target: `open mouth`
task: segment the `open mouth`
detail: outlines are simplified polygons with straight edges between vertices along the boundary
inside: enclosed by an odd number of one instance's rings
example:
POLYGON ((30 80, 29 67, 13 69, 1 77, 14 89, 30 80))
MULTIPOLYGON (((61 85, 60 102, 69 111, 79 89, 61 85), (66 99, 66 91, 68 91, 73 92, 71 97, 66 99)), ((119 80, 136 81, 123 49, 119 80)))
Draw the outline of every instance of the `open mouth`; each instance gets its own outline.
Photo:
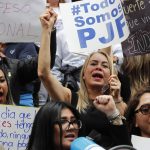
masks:
POLYGON ((2 97, 4 93, 1 91, 0 92, 0 97, 2 97))
POLYGON ((92 74, 92 78, 93 77, 97 79, 102 79, 103 77, 103 75, 101 74, 102 73, 96 72, 92 74))
POLYGON ((75 134, 70 133, 66 135, 65 138, 72 140, 74 140, 76 138, 75 134))

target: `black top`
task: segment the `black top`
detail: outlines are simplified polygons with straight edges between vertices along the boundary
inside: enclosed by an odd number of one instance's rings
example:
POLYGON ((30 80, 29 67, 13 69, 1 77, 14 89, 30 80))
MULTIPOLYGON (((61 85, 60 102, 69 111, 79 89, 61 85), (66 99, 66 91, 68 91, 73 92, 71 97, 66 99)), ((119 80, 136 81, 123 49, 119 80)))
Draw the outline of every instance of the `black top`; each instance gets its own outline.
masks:
MULTIPOLYGON (((37 69, 38 63, 38 56, 35 57, 30 58, 32 59, 26 59, 22 60, 14 59, 6 57, 0 57, 0 68, 2 65, 5 70, 6 78, 7 78, 11 93, 13 100, 17 106, 20 102, 21 87, 33 81, 38 79, 37 69)), ((56 30, 54 30, 51 35, 51 43, 50 47, 51 51, 51 68, 53 67, 55 62, 56 46, 56 30)), ((37 93, 39 89, 38 87, 37 91, 37 93)), ((37 50, 36 48, 37 52, 38 52, 38 47, 37 50)), ((40 87, 39 83, 38 86, 39 87, 40 87)), ((19 49, 21 49, 20 47, 19 49)), ((22 44, 21 45, 22 47, 22 44)))
POLYGON ((10 88, 10 92, 12 95, 13 100, 17 106, 18 104, 19 106, 19 98, 21 91, 21 87, 27 83, 29 83, 34 80, 38 78, 37 71, 37 59, 38 61, 37 57, 33 57, 32 59, 24 60, 10 59, 12 58, 3 57, 5 58, 0 58, 0 67, 5 68, 5 75, 7 79, 9 88, 10 88))
MULTIPOLYGON (((117 145, 131 145, 131 142, 125 125, 112 125, 109 121, 106 116, 103 112, 99 111, 95 108, 90 107, 90 108, 87 109, 85 113, 81 113, 81 117, 83 125, 83 127, 82 131, 80 131, 79 135, 82 136, 89 136, 91 135, 95 142, 101 146, 107 149, 117 145)), ((71 102, 74 107, 78 106, 77 105, 78 97, 77 93, 72 93, 72 100, 71 102)))
MULTIPOLYGON (((37 56, 37 52, 36 47, 34 43, 7 43, 6 46, 5 50, 4 48, 4 53, 6 57, 13 59, 23 60, 30 59, 37 56)), ((20 86, 21 90, 20 89, 20 94, 24 94, 28 93, 33 94, 34 90, 34 86, 33 82, 26 84, 22 84, 22 86, 20 86)))

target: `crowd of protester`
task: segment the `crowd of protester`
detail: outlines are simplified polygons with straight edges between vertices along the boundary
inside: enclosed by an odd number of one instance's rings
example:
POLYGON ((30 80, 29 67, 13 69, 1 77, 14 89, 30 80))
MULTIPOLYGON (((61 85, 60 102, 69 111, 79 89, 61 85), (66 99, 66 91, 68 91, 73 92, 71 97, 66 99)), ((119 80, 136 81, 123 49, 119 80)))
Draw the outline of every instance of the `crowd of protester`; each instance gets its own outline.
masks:
POLYGON ((84 56, 79 54, 73 54, 69 49, 65 35, 59 8, 59 4, 66 1, 54 1, 49 0, 50 5, 40 17, 42 31, 41 36, 40 48, 34 43, 0 43, 0 104, 36 107, 40 108, 34 120, 30 138, 28 143, 27 150, 69 150, 71 143, 78 137, 82 136, 86 137, 87 136, 92 138, 94 142, 106 149, 109 149, 118 145, 132 145, 131 136, 135 135, 143 137, 150 138, 150 63, 149 54, 140 55, 127 57, 123 57, 122 48, 119 42, 114 48, 114 55, 113 59, 103 48, 95 51, 88 56, 84 56))

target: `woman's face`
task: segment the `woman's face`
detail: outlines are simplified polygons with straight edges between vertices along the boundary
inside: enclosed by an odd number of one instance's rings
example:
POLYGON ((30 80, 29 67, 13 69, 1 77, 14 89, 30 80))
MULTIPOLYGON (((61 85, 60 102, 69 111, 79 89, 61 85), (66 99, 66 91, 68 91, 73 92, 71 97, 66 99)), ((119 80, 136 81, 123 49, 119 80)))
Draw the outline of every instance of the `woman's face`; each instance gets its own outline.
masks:
POLYGON ((6 99, 8 92, 8 87, 7 82, 5 78, 4 74, 2 70, 0 70, 0 104, 5 104, 6 103, 6 99))
POLYGON ((108 79, 110 76, 110 68, 109 63, 107 59, 104 55, 99 53, 95 53, 90 59, 87 65, 87 67, 84 72, 83 79, 84 80, 87 87, 92 86, 99 86, 103 87, 104 85, 108 83, 108 79))
MULTIPOLYGON (((62 123, 62 145, 64 150, 70 150, 70 146, 72 141, 78 137, 78 131, 80 130, 76 130, 72 124, 70 124, 69 129, 66 122, 65 124, 66 119, 68 121, 72 121, 76 120, 75 116, 74 115, 70 109, 66 108, 64 108, 61 112, 61 121, 65 123, 62 123)), ((60 143, 59 139, 60 141, 59 137, 60 139, 60 129, 58 124, 57 124, 55 125, 54 126, 54 131, 55 135, 54 140, 56 147, 57 150, 59 150, 60 143)))
MULTIPOLYGON (((150 139, 150 114, 145 115, 143 114, 139 111, 140 112, 136 113, 136 127, 139 127, 141 131, 141 136, 145 137, 149 137, 150 139)), ((140 99, 140 102, 136 109, 137 111, 142 105, 147 104, 149 104, 150 106, 150 93, 145 93, 145 95, 144 93, 140 99)), ((150 110, 149 111, 150 113, 150 110)))

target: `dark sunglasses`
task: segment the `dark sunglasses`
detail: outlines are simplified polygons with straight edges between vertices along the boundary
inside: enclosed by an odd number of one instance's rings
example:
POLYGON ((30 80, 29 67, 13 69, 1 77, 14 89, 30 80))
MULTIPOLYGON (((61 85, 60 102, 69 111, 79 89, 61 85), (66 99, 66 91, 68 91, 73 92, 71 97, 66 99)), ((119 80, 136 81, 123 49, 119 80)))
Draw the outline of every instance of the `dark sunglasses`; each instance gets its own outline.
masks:
POLYGON ((144 115, 146 115, 150 114, 150 104, 146 104, 142 105, 139 109, 134 112, 136 113, 140 112, 144 115))

